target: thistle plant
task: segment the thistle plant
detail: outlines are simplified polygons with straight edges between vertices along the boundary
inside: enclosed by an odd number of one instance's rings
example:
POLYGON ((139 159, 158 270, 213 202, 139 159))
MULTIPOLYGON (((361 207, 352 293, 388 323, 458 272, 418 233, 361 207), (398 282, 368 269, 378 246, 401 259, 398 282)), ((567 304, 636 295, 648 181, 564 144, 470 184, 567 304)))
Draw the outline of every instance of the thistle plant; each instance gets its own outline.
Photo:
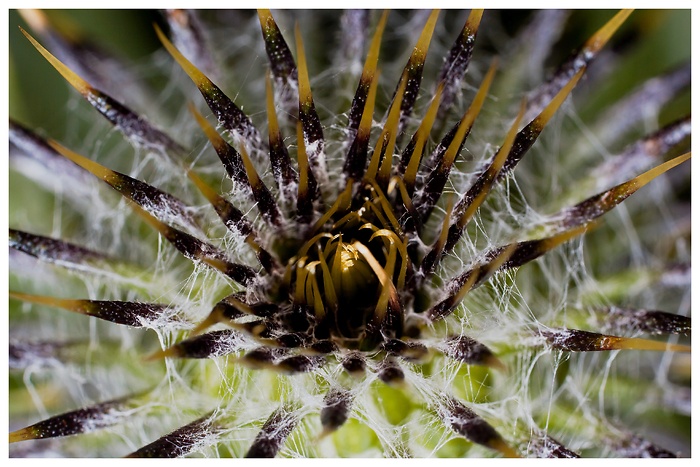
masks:
POLYGON ((75 30, 39 11, 23 11, 23 35, 74 90, 69 118, 89 122, 89 130, 53 136, 10 118, 11 205, 10 222, 10 454, 14 456, 249 457, 410 456, 474 457, 667 457, 689 454, 690 408, 689 161, 689 63, 680 63, 630 85, 620 70, 654 27, 628 27, 634 17, 653 18, 648 12, 609 12, 568 57, 556 47, 586 12, 539 11, 516 18, 490 11, 206 12, 167 10, 154 30, 162 46, 147 66, 133 67, 97 48, 75 30))

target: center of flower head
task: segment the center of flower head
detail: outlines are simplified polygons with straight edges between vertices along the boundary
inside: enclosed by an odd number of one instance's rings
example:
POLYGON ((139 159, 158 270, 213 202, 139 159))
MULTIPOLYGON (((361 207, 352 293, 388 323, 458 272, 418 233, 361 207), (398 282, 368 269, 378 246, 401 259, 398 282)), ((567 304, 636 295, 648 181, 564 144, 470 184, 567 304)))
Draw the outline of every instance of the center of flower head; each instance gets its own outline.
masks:
POLYGON ((308 315, 309 329, 316 339, 330 339, 342 348, 372 350, 386 337, 400 337, 403 331, 398 292, 405 288, 408 263, 406 245, 388 201, 376 183, 368 183, 351 199, 350 184, 330 209, 311 229, 311 236, 289 261, 285 273, 284 284, 289 294, 295 312, 308 315))

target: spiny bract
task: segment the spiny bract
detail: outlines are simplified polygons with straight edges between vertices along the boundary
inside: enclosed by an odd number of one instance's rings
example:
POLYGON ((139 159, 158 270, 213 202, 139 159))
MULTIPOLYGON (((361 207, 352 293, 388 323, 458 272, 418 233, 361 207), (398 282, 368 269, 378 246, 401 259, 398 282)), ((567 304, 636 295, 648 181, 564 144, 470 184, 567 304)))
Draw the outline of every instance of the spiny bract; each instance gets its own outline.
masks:
MULTIPOLYGON (((21 13, 33 32, 21 31, 43 56, 131 145, 114 142, 113 132, 63 144, 10 120, 12 178, 36 188, 12 192, 14 207, 37 189, 55 193, 52 232, 32 229, 31 211, 11 216, 10 402, 12 455, 129 456, 493 456, 571 457, 594 455, 666 457, 689 452, 689 210, 678 187, 688 186, 687 164, 651 181, 689 158, 690 117, 656 127, 659 110, 690 86, 688 63, 621 93, 625 97, 584 125, 585 103, 615 78, 627 44, 621 40, 615 53, 606 45, 631 12, 610 12, 597 31, 557 68, 545 61, 568 24, 576 24, 565 11, 541 11, 511 22, 495 12, 279 12, 244 13, 165 11, 170 37, 154 28, 168 55, 156 54, 153 60, 173 76, 159 91, 149 90, 146 78, 86 42, 79 34, 35 10, 21 13), (609 275, 594 282, 584 260, 609 275), (484 59, 499 41, 506 44, 497 60, 484 59), (567 97, 580 91, 580 113, 567 97)), ((627 39, 644 40, 643 31, 631 31, 627 39)))

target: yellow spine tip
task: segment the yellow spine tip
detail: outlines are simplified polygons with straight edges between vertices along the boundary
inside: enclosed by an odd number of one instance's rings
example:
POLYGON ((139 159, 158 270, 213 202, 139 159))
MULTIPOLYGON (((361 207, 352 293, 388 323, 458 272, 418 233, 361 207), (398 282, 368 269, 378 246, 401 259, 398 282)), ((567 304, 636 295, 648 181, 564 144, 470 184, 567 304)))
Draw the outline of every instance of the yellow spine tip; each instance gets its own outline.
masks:
POLYGON ((498 358, 494 356, 489 356, 485 361, 486 366, 494 369, 506 374, 508 373, 508 369, 506 365, 498 358))
POLYGON ((303 40, 298 22, 295 25, 295 38, 297 53, 298 87, 299 85, 299 96, 300 112, 302 105, 312 103, 312 97, 309 78, 308 75, 308 68, 304 49, 303 40))
POLYGON ((219 315, 212 313, 203 321, 196 326, 190 333, 190 337, 194 337, 203 333, 207 329, 212 326, 220 322, 219 315))
POLYGON ((416 60, 422 62, 425 58, 435 27, 440 10, 435 8, 432 12, 427 22, 415 47, 413 55, 411 57, 411 61, 416 60))
POLYGON ((143 362, 152 362, 158 360, 163 360, 170 357, 177 357, 181 355, 177 346, 173 346, 168 348, 157 351, 143 358, 143 362))
POLYGON ((214 84, 194 65, 176 48, 163 32, 158 25, 154 23, 153 26, 159 40, 173 58, 180 66, 200 90, 200 91, 204 92, 214 84))
POLYGON ((86 96, 94 93, 95 91, 90 85, 54 56, 37 41, 25 30, 21 27, 19 27, 22 33, 45 59, 63 76, 66 81, 78 91, 81 95, 86 96))
POLYGON ((67 148, 56 141, 51 139, 47 140, 47 144, 62 156, 70 160, 77 165, 91 173, 95 176, 104 180, 110 183, 117 182, 121 177, 115 172, 67 148))
POLYGON ((472 9, 469 16, 467 20, 467 29, 474 35, 478 29, 480 23, 485 9, 472 9))
POLYGON ((271 12, 269 9, 257 9, 257 13, 262 27, 264 28, 267 27, 267 23, 271 20, 273 19, 271 12))
POLYGON ((9 433, 9 444, 15 443, 21 441, 36 439, 37 438, 35 430, 31 427, 26 427, 16 431, 9 433))
POLYGON ((669 350, 675 352, 687 353, 691 353, 691 346, 678 344, 670 344, 667 346, 669 350))
POLYGON ((584 49, 592 53, 597 53, 609 40, 630 15, 635 10, 631 9, 622 9, 601 28, 586 42, 584 49))
POLYGON ((315 438, 315 443, 318 443, 336 431, 336 429, 333 429, 328 427, 324 427, 320 434, 315 438))
POLYGON ((494 443, 493 443, 492 447, 503 454, 507 458, 521 458, 522 456, 514 449, 501 439, 500 439, 494 443))

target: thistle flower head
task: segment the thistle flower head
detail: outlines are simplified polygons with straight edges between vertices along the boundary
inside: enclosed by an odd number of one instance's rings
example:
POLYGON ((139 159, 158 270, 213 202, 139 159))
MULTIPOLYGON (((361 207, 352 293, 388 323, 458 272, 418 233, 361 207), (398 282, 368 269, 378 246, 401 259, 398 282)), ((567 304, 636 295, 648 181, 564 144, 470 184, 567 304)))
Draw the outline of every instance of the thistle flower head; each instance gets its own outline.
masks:
MULTIPOLYGON (((64 445, 35 440, 95 432, 94 454, 139 457, 207 455, 262 457, 330 455, 572 457, 580 455, 657 456, 674 455, 624 424, 631 406, 625 395, 643 396, 652 407, 672 390, 686 390, 677 380, 689 350, 690 317, 681 300, 634 302, 634 284, 671 281, 675 270, 656 265, 596 284, 582 265, 581 237, 605 224, 608 213, 666 173, 681 173, 691 155, 676 148, 688 144, 690 118, 679 119, 639 139, 592 171, 575 161, 556 162, 560 152, 538 148, 551 126, 563 128, 561 115, 597 60, 608 60, 606 45, 632 12, 614 12, 543 84, 494 97, 527 69, 524 55, 540 66, 566 21, 565 13, 537 12, 517 40, 523 49, 502 60, 478 58, 477 79, 466 79, 484 27, 497 25, 484 10, 471 10, 456 29, 439 12, 399 13, 349 11, 333 19, 339 49, 328 73, 319 68, 317 57, 330 49, 303 27, 306 12, 282 13, 300 19, 283 27, 268 9, 244 21, 223 11, 209 19, 238 23, 244 48, 257 47, 268 58, 259 75, 247 77, 249 93, 231 94, 214 36, 195 11, 164 11, 169 36, 157 25, 154 30, 166 53, 156 57, 172 69, 174 83, 189 77, 188 86, 175 132, 162 129, 134 109, 96 63, 110 62, 77 38, 60 34, 42 12, 22 14, 34 32, 21 32, 54 69, 133 147, 135 165, 84 153, 10 120, 10 139, 16 170, 38 181, 47 170, 66 180, 71 208, 88 212, 83 226, 99 238, 85 245, 15 227, 10 228, 12 303, 31 303, 32 318, 13 310, 9 363, 24 375, 22 387, 11 392, 11 404, 25 389, 37 403, 56 392, 81 403, 39 407, 43 420, 10 432, 10 443, 31 446, 21 454, 64 445), (84 283, 88 297, 46 291, 26 279, 28 255, 53 267, 45 273, 84 283), (43 318, 50 307, 74 312, 79 323, 91 322, 81 340, 66 324, 53 335, 30 336, 21 329, 43 318), (399 66, 384 62, 401 29, 407 29, 412 41, 399 66), (547 190, 556 195, 536 209, 528 198, 547 190), (576 171, 551 186, 555 164, 576 171), (76 357, 92 374, 85 378, 71 368, 76 357), (538 151, 548 159, 527 165, 527 154, 538 151), (619 349, 639 360, 617 359, 619 349)), ((685 66, 635 90, 610 113, 618 122, 610 134, 601 129, 601 144, 612 144, 645 101, 656 112, 690 81, 685 66)), ((566 146, 576 158, 590 150, 583 141, 566 146)), ((603 234, 623 236, 619 225, 593 233, 604 244, 603 234)), ((682 231, 667 237, 686 248, 682 231)), ((680 411, 667 401, 666 414, 680 411)))

